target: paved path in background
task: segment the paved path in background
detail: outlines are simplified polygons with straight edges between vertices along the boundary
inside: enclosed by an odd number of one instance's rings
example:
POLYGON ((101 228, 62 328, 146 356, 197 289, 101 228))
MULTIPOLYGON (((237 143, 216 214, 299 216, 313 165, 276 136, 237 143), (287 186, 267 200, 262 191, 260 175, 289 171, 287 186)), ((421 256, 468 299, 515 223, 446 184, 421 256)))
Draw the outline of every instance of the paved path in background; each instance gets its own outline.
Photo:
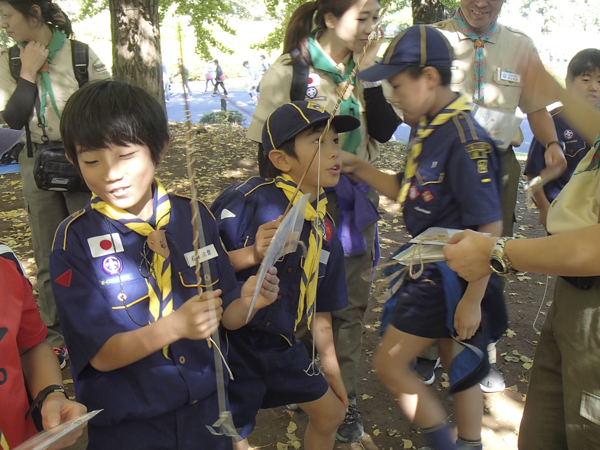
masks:
MULTIPOLYGON (((221 110, 221 100, 226 101, 226 110, 239 110, 246 119, 244 126, 249 126, 255 107, 245 89, 238 87, 245 85, 243 80, 236 79, 225 82, 231 84, 231 90, 228 86, 228 97, 222 95, 212 96, 212 88, 204 95, 205 82, 190 82, 193 97, 188 98, 192 122, 197 123, 202 115, 212 112, 221 110)), ((180 83, 173 83, 171 98, 167 105, 167 113, 170 121, 181 122, 185 121, 185 114, 183 97, 180 83)), ((521 146, 514 150, 518 153, 527 153, 533 137, 526 117, 521 125, 525 138, 521 146)), ((403 123, 395 132, 394 139, 398 141, 407 142, 409 137, 410 128, 403 123)))

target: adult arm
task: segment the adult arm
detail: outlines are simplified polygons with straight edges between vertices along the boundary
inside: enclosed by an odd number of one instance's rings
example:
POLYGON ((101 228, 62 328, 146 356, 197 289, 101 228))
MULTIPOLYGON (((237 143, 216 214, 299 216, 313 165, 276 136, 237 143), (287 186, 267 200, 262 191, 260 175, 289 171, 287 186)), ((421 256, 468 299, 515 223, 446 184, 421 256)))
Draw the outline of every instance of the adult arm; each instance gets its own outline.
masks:
MULTIPOLYGON (((545 107, 541 109, 527 114, 527 117, 532 131, 536 139, 545 147, 550 143, 558 140, 554 123, 550 114, 545 107)), ((558 169, 557 177, 564 172, 567 166, 565 156, 562 148, 558 143, 554 142, 548 146, 544 154, 546 166, 542 173, 549 171, 553 169, 558 169)))
MULTIPOLYGON (((541 238, 509 240, 505 246, 505 252, 515 270, 563 276, 600 276, 600 224, 581 229, 541 238)), ((490 252, 497 239, 467 230, 453 236, 444 250, 450 268, 468 281, 477 280, 492 273, 490 266, 490 252)))
POLYGON ((18 78, 15 90, 9 99, 2 114, 5 122, 13 129, 22 129, 28 123, 34 109, 35 103, 38 93, 36 84, 22 78, 18 78))
MULTIPOLYGON (((533 199, 539 211, 538 220, 540 224, 546 228, 546 224, 548 211, 550 206, 550 203, 545 193, 544 189, 537 189, 533 194, 533 199)), ((528 181, 531 181, 536 176, 531 174, 527 174, 528 181)))
POLYGON ((364 90, 365 111, 366 117, 368 135, 381 143, 388 142, 402 121, 397 115, 393 108, 385 97, 381 86, 366 88, 364 90))

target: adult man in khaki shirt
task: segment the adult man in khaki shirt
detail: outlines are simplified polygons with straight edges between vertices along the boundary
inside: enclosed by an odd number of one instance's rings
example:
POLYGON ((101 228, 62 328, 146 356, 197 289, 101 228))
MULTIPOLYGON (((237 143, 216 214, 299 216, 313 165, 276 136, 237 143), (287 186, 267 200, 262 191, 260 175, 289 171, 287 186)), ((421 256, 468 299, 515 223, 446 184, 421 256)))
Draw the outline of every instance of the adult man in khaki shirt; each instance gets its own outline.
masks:
MULTIPOLYGON (((532 96, 523 90, 522 78, 524 74, 518 73, 517 67, 523 67, 519 63, 523 58, 540 59, 532 40, 522 32, 498 23, 497 19, 505 0, 461 0, 460 8, 454 18, 433 25, 443 33, 453 47, 455 56, 452 81, 453 90, 467 95, 477 104, 512 115, 518 107, 526 114, 532 131, 537 140, 545 145, 546 172, 557 167, 562 174, 566 167, 566 162, 561 144, 558 140, 552 117, 546 108, 549 102, 545 98, 532 96)), ((502 198, 503 219, 504 225, 503 236, 512 236, 520 173, 520 167, 512 147, 523 143, 523 135, 520 128, 503 156, 504 178, 502 198)), ((496 367, 496 354, 495 343, 489 347, 490 362, 492 366, 489 376, 480 383, 484 392, 498 392, 504 390, 504 379, 496 367)), ((433 381, 433 374, 424 374, 424 367, 435 367, 425 361, 419 361, 419 371, 427 381, 433 381)), ((438 356, 430 353, 423 358, 431 361, 438 356)))

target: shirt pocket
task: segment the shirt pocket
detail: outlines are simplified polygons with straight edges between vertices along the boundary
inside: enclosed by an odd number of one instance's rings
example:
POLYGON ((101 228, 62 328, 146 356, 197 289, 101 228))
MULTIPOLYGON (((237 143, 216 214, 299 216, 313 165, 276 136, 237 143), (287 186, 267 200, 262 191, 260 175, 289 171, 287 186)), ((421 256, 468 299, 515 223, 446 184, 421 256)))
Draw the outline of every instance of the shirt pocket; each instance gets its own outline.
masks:
POLYGON ((430 217, 434 216, 438 213, 442 203, 445 173, 440 171, 434 167, 431 168, 432 162, 426 162, 427 165, 419 166, 415 175, 415 180, 409 190, 408 197, 414 206, 414 210, 430 217))
POLYGON ((507 109, 515 109, 518 107, 521 96, 522 88, 521 82, 506 80, 501 78, 502 73, 507 71, 498 66, 493 74, 492 81, 493 79, 494 86, 499 92, 493 96, 497 99, 496 103, 507 109))
POLYGON ((196 295, 198 286, 204 290, 211 288, 212 290, 217 289, 217 285, 219 281, 219 278, 217 262, 217 258, 208 259, 208 271, 205 270, 205 263, 200 263, 200 279, 199 284, 195 266, 186 268, 178 272, 178 278, 183 287, 196 290, 192 295, 196 295))
POLYGON ((118 315, 126 323, 129 321, 139 326, 143 326, 154 321, 149 309, 149 288, 144 278, 131 281, 113 284, 103 287, 105 297, 107 298, 114 313, 118 315))

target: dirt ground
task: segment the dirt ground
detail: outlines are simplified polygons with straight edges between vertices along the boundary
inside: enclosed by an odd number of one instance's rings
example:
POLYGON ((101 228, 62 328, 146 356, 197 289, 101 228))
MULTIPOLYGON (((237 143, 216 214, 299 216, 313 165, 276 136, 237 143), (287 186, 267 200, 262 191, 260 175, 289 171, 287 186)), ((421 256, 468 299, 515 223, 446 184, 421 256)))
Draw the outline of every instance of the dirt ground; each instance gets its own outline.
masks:
MULTIPOLYGON (((498 365, 505 377, 507 389, 503 393, 485 394, 485 409, 483 432, 484 449, 516 449, 516 443, 537 337, 552 298, 554 278, 536 274, 522 273, 508 279, 505 291, 510 320, 509 329, 498 345, 498 365), (534 328, 533 323, 541 304, 541 310, 534 328)), ((372 368, 372 358, 379 339, 379 320, 385 296, 386 287, 382 276, 377 274, 366 317, 363 339, 363 353, 357 374, 359 394, 358 405, 365 426, 365 438, 360 442, 345 445, 336 441, 335 449, 389 450, 419 448, 426 443, 403 415, 397 404, 378 379, 372 368)), ((244 129, 236 126, 216 125, 195 128, 193 145, 196 150, 196 182, 202 199, 209 205, 223 189, 256 174, 256 147, 244 138, 244 129)), ((0 240, 12 247, 22 261, 35 287, 35 268, 19 173, 0 176, 0 240)), ((307 422, 307 414, 276 408, 259 412, 257 428, 250 437, 251 448, 284 450, 301 448, 302 438, 307 422)), ((171 128, 173 138, 171 148, 157 175, 170 191, 187 193, 187 172, 184 153, 185 135, 183 125, 172 123, 171 128)), ((385 261, 393 250, 407 241, 409 237, 400 218, 395 215, 396 207, 392 202, 381 200, 380 238, 382 251, 381 261, 385 261)), ((517 209, 516 237, 539 237, 544 235, 543 229, 537 222, 537 212, 526 209, 524 196, 521 192, 517 209)), ((383 146, 382 157, 376 164, 379 168, 395 172, 402 166, 405 155, 404 144, 389 143, 383 146)), ((438 367, 433 388, 438 392, 452 421, 452 402, 446 392, 443 369, 438 367)), ((66 384, 72 394, 72 380, 68 366, 62 371, 66 384)), ((85 434, 72 448, 77 450, 86 448, 85 434)))

